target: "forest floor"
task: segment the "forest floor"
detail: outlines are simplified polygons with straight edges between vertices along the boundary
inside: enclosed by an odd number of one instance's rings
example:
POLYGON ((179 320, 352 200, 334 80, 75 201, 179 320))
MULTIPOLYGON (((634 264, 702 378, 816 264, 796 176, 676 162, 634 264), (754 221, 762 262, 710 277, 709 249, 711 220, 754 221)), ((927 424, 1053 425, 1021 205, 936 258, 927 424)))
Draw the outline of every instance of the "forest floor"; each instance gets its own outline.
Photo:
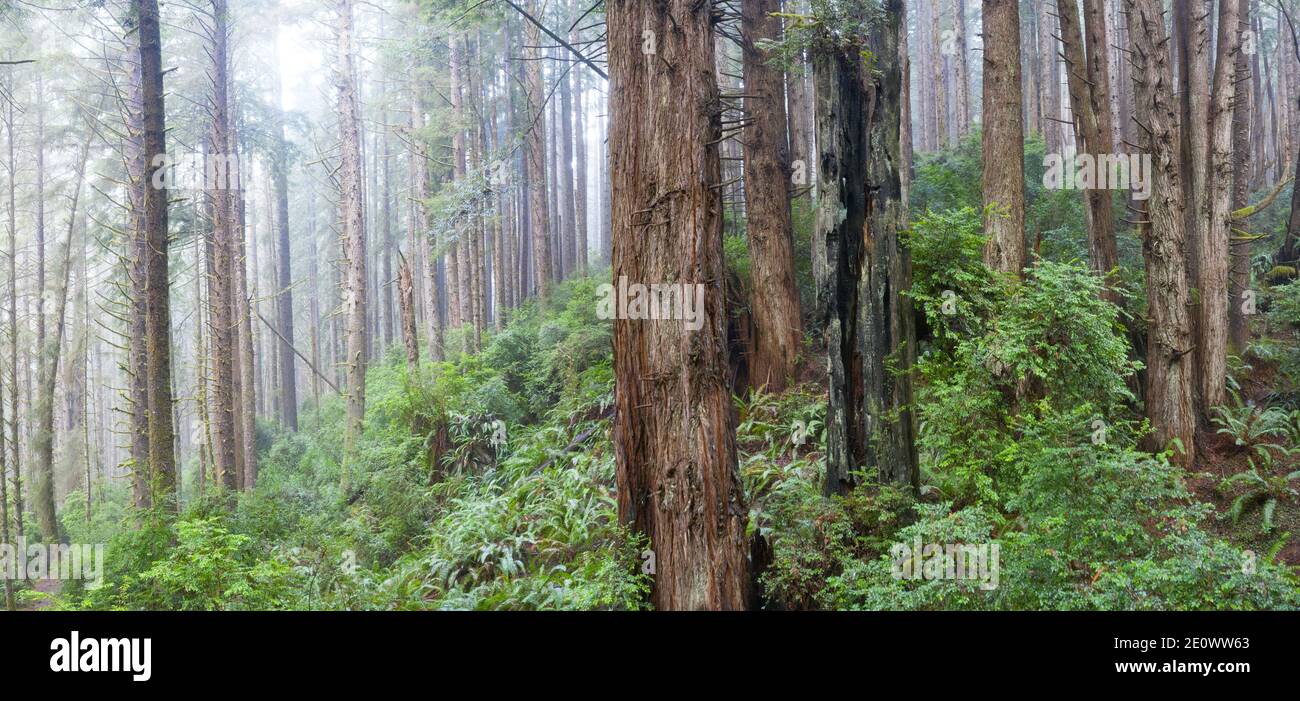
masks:
MULTIPOLYGON (((1276 559, 1293 567, 1300 566, 1300 498, 1279 499, 1273 518, 1274 527, 1266 531, 1262 527, 1261 512, 1262 502, 1257 502, 1246 508, 1235 524, 1229 513, 1239 488, 1224 490, 1218 488, 1225 478, 1250 470, 1253 451, 1250 447, 1237 445, 1233 437, 1219 433, 1213 428, 1201 428, 1197 434, 1198 456, 1197 469, 1188 482, 1189 489, 1203 502, 1214 506, 1216 513, 1210 521, 1211 530, 1223 537, 1253 548, 1255 552, 1265 555, 1282 540, 1276 559)), ((1272 364, 1255 361, 1253 371, 1241 379, 1241 401, 1258 406, 1266 406, 1268 398, 1276 392, 1279 385, 1277 368, 1272 364)), ((1300 454, 1277 459, 1272 474, 1285 474, 1300 468, 1300 454)))
POLYGON ((32 588, 19 610, 36 611, 47 609, 53 605, 53 599, 61 591, 61 581, 56 579, 41 579, 30 582, 32 588))

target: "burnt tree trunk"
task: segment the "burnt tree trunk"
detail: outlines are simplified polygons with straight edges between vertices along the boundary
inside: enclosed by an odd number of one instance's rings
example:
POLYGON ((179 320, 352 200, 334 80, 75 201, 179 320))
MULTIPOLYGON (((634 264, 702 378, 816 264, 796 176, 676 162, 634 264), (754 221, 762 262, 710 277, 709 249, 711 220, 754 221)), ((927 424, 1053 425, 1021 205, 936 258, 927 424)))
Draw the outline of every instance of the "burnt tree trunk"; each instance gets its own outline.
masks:
MULTIPOLYGON (((844 494, 859 483, 854 471, 864 467, 875 471, 882 482, 917 488, 919 477, 910 409, 912 393, 910 370, 914 360, 915 333, 911 303, 903 295, 911 283, 910 255, 898 239, 903 213, 899 168, 903 77, 896 61, 882 61, 864 66, 861 46, 834 45, 815 50, 814 63, 821 190, 816 216, 814 263, 830 361, 826 494, 844 494)), ((885 18, 873 28, 866 47, 876 56, 896 56, 902 30, 902 0, 887 0, 885 18)))

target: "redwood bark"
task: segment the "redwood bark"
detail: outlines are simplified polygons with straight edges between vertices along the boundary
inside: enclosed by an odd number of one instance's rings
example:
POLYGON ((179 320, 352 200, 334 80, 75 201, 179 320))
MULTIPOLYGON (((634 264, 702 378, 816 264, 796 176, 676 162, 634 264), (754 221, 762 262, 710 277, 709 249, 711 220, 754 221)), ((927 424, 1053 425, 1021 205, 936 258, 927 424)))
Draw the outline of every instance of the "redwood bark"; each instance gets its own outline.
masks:
POLYGON ((1179 147, 1179 127, 1162 8, 1160 0, 1123 0, 1132 50, 1135 116, 1143 125, 1142 151, 1152 156, 1152 195, 1148 201, 1143 224, 1143 250, 1146 263, 1149 337, 1147 363, 1146 414, 1153 428, 1148 447, 1163 451, 1175 438, 1182 443, 1183 451, 1174 453, 1174 461, 1189 467, 1195 454, 1194 436, 1196 419, 1193 397, 1192 340, 1188 307, 1189 296, 1183 262, 1186 251, 1185 204, 1179 147))
POLYGON ((789 183, 789 167, 782 73, 768 63, 768 54, 759 45, 759 41, 778 41, 782 35, 778 0, 753 0, 742 5, 743 59, 747 116, 751 123, 745 130, 744 163, 747 235, 751 266, 752 293, 750 311, 754 326, 754 341, 748 357, 750 385, 773 392, 782 392, 795 372, 795 361, 802 347, 803 335, 799 296, 795 282, 789 183))
MULTIPOLYGON (((1180 155, 1184 170, 1181 174, 1185 208, 1183 215, 1186 229, 1186 272, 1191 287, 1198 288, 1202 277, 1203 251, 1209 244, 1209 230, 1208 207, 1205 201, 1208 190, 1210 104, 1210 38, 1208 25, 1209 3, 1213 0, 1173 0, 1173 28, 1178 80, 1179 112, 1181 122, 1180 155)), ((1200 392, 1200 327, 1202 295, 1192 297, 1193 308, 1190 322, 1193 338, 1191 349, 1195 394, 1200 392)), ((1134 74, 1135 85, 1140 76, 1134 74)))
MULTIPOLYGON (((1087 53, 1077 5, 1074 0, 1057 0, 1062 47, 1068 76, 1069 95, 1079 147, 1078 152, 1099 156, 1111 155, 1113 149, 1107 64, 1105 40, 1104 17, 1099 0, 1088 0, 1087 53)), ((1093 186, 1084 192, 1089 254, 1093 269, 1107 278, 1105 297, 1113 303, 1120 299, 1114 289, 1115 280, 1110 277, 1119 264, 1114 231, 1111 190, 1093 186)))
MULTIPOLYGON (((917 488, 919 479, 910 412, 912 394, 910 374, 916 340, 911 304, 902 293, 911 286, 910 256, 898 238, 904 217, 898 168, 901 131, 902 74, 896 61, 863 66, 861 46, 826 43, 814 52, 814 80, 816 88, 819 170, 824 176, 816 216, 814 262, 829 358, 830 388, 828 415, 826 494, 845 494, 859 483, 854 473, 865 466, 883 482, 917 488)), ((886 0, 885 19, 873 27, 866 47, 876 56, 896 56, 902 28, 902 0, 886 0)))
MULTIPOLYGON (((540 31, 530 22, 526 27, 527 61, 525 72, 525 88, 527 93, 528 115, 531 125, 525 139, 525 155, 529 193, 529 207, 534 285, 540 297, 545 297, 554 278, 551 256, 551 235, 548 216, 547 196, 545 95, 542 77, 541 54, 538 48, 541 42, 540 31)), ((529 0, 528 9, 536 17, 536 0, 529 0)))
POLYGON ((737 470, 735 438, 736 418, 727 382, 719 144, 722 131, 714 66, 713 1, 680 0, 651 3, 613 0, 607 4, 610 80, 613 275, 641 283, 673 283, 704 288, 703 327, 691 332, 683 321, 617 319, 614 323, 616 410, 614 432, 620 521, 649 537, 655 563, 651 600, 658 609, 744 609, 748 599, 746 512, 737 470), (654 54, 643 54, 643 31, 655 32, 654 54))
MULTIPOLYGON (((959 139, 966 136, 969 132, 971 124, 969 89, 969 72, 968 51, 966 35, 966 19, 967 11, 966 0, 953 0, 955 56, 955 109, 956 133, 959 139)), ((904 29, 900 34, 901 55, 906 56, 906 22, 903 22, 904 29)), ((903 103, 910 103, 905 89, 903 103)), ((904 122, 906 125, 906 110, 904 110, 904 122)))
POLYGON ((1196 283, 1201 296, 1200 337, 1196 340, 1200 354, 1201 402, 1199 407, 1202 419, 1208 422, 1211 409, 1224 404, 1227 398, 1228 294, 1229 252, 1232 212, 1234 161, 1233 154, 1233 104, 1237 96, 1237 56, 1240 51, 1241 34, 1239 28, 1240 0, 1219 0, 1217 54, 1210 114, 1211 126, 1209 191, 1204 202, 1206 209, 1202 216, 1208 218, 1208 234, 1200 253, 1201 265, 1196 283))
MULTIPOLYGON (((1236 51, 1233 83, 1237 86, 1236 98, 1232 104, 1232 192, 1230 208, 1233 212, 1247 205, 1252 178, 1252 150, 1258 161, 1262 161, 1258 149, 1252 149, 1258 132, 1255 123, 1257 90, 1251 88, 1259 82, 1252 82, 1251 60, 1243 49, 1236 51)), ((1243 303, 1250 286, 1250 240, 1229 229, 1228 338, 1229 349, 1238 354, 1243 351, 1250 338, 1248 319, 1243 309, 1243 303)), ((1237 33, 1239 41, 1252 26, 1252 1, 1240 0, 1237 33)))
POLYGON ((984 252, 985 262, 993 269, 1020 277, 1026 264, 1024 170, 1023 159, 1024 128, 1022 106, 1020 31, 1018 0, 983 0, 984 16, 983 138, 983 168, 982 185, 987 241, 984 252))

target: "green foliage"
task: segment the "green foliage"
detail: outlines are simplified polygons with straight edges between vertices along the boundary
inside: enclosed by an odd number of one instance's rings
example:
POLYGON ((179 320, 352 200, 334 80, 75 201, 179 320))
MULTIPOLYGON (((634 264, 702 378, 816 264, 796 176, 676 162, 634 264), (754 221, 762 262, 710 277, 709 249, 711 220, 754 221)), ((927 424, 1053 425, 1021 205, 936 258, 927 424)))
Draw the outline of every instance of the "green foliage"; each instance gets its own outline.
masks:
POLYGON ((153 585, 159 600, 173 603, 172 608, 183 610, 261 610, 282 608, 291 601, 295 575, 287 564, 274 558, 260 559, 250 556, 250 537, 229 532, 220 516, 180 520, 176 525, 176 545, 170 549, 168 555, 140 574, 140 579, 146 586, 153 585))
POLYGON ((1045 416, 1069 411, 1075 436, 1085 437, 1095 421, 1115 426, 1133 398, 1125 382, 1140 366, 1129 359, 1117 308, 1101 299, 1102 280, 1081 264, 1039 261, 1020 284, 989 271, 980 256, 983 239, 976 210, 966 209, 954 212, 927 213, 916 220, 909 235, 914 261, 914 284, 910 293, 928 322, 930 338, 922 344, 916 369, 922 381, 918 391, 919 447, 937 492, 964 505, 975 498, 996 502, 1017 477, 1017 436, 1045 416))
POLYGON ((1239 449, 1252 452, 1262 459, 1271 459, 1271 452, 1290 453, 1282 444, 1289 440, 1300 448, 1300 432, 1296 431, 1291 414, 1279 407, 1261 407, 1243 404, 1239 394, 1232 392, 1234 405, 1213 408, 1212 422, 1218 427, 1217 433, 1231 437, 1239 449))
POLYGON ((1278 368, 1292 392, 1300 383, 1300 280, 1269 288, 1262 301, 1262 307, 1268 310, 1264 316, 1266 336, 1252 345, 1251 350, 1253 355, 1277 362, 1278 368))
POLYGON ((1288 569, 1214 537, 1203 526, 1213 508, 1193 500, 1183 484, 1181 471, 1163 455, 1150 456, 1118 444, 1072 444, 1058 440, 1060 420, 1048 420, 1028 432, 1029 437, 1017 451, 1023 477, 1003 510, 981 502, 958 508, 951 501, 912 503, 892 490, 866 486, 844 499, 821 500, 812 490, 784 487, 786 493, 801 495, 785 501, 773 546, 774 562, 764 578, 769 607, 880 610, 998 609, 1009 610, 1073 610, 1292 609, 1300 607, 1300 587, 1288 569), (997 546, 996 569, 986 588, 978 578, 908 578, 900 575, 891 546, 916 543, 997 546))
MULTIPOLYGON (((1294 500, 1300 493, 1292 484, 1300 480, 1300 469, 1283 474, 1277 474, 1273 453, 1266 450, 1248 458, 1249 469, 1232 475, 1221 481, 1218 487, 1219 491, 1224 492, 1240 489, 1233 501, 1227 516, 1236 525, 1250 506, 1257 504, 1261 506, 1261 529, 1265 534, 1275 528, 1274 516, 1279 500, 1294 500)), ((1283 449, 1285 455, 1290 455, 1300 450, 1291 451, 1283 449)))
POLYGON ((1163 455, 1149 455, 1134 448, 1149 428, 1138 420, 1128 383, 1140 366, 1130 358, 1118 309, 1100 299, 1101 279, 1077 261, 1039 260, 1020 283, 994 274, 980 261, 983 237, 977 208, 920 211, 908 236, 914 263, 912 297, 927 323, 920 336, 916 409, 924 483, 920 503, 888 487, 866 485, 844 498, 822 498, 819 469, 746 471, 759 525, 771 548, 772 563, 762 578, 768 608, 819 609, 1256 609, 1300 607, 1300 587, 1289 569, 1215 537, 1206 527, 1214 507, 1197 501, 1185 486, 1183 473, 1163 455), (994 579, 900 577, 893 546, 916 543, 998 547, 994 579))

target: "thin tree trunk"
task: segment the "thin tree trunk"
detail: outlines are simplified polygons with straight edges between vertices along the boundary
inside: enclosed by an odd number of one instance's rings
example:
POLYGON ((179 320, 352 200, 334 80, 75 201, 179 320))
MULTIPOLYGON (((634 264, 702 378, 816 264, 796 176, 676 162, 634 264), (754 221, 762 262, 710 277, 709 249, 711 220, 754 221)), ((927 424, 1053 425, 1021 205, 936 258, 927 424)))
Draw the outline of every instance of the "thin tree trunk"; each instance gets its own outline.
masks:
MULTIPOLYGON (((545 95, 542 74, 539 30, 530 23, 526 30, 527 58, 525 87, 527 92, 528 114, 531 124, 525 140, 525 155, 530 198, 529 209, 532 250, 534 284, 540 297, 546 297, 554 278, 552 270, 550 232, 547 214, 546 172, 546 128, 544 106, 545 95)), ((537 8, 536 0, 529 0, 528 10, 535 15, 537 8)))
MULTIPOLYGON (((213 367, 213 424, 214 468, 220 483, 229 493, 238 489, 235 393, 235 323, 232 317, 233 283, 229 273, 232 268, 232 246, 234 223, 233 196, 227 182, 208 182, 208 189, 213 199, 213 220, 209 264, 209 281, 210 349, 213 367)), ((213 0, 212 56, 212 125, 209 157, 227 165, 232 161, 232 141, 230 131, 228 85, 228 21, 226 0, 213 0)), ((209 174, 218 169, 209 167, 209 174)))
MULTIPOLYGON (((802 172, 803 178, 791 182, 798 191, 815 182, 815 159, 813 155, 813 130, 812 121, 813 109, 808 67, 801 50, 786 76, 789 110, 788 116, 791 164, 796 173, 802 172)), ((802 0, 785 0, 786 12, 800 13, 806 9, 802 0)))
POLYGON ((1240 47, 1239 11, 1241 0, 1220 0, 1219 29, 1210 116, 1211 126, 1209 191, 1204 201, 1206 208, 1203 216, 1208 218, 1208 235, 1200 252, 1201 265, 1196 283, 1201 297, 1200 336, 1196 345, 1200 353, 1201 403, 1199 408, 1202 420, 1208 422, 1211 408, 1223 405, 1227 399, 1228 295, 1229 253, 1232 211, 1234 163, 1233 150, 1233 104, 1237 96, 1237 58, 1240 47))
MULTIPOLYGON (((1250 60, 1245 50, 1238 50, 1235 58, 1234 83, 1238 89, 1232 104, 1232 160, 1233 176, 1230 209, 1235 211, 1248 205, 1251 177, 1252 151, 1259 161, 1259 150, 1253 150, 1253 137, 1257 132, 1252 123, 1255 115, 1256 92, 1252 90, 1252 72, 1250 60)), ((1237 234, 1229 227, 1228 339, 1229 349, 1234 353, 1241 354, 1249 340, 1249 324, 1242 305, 1250 288, 1250 239, 1237 234)), ((1252 28, 1252 1, 1239 0, 1239 18, 1236 33, 1244 41, 1245 32, 1252 28)))
POLYGON ((341 150, 342 154, 339 181, 342 192, 340 201, 347 273, 344 288, 344 316, 347 326, 346 332, 347 418, 341 488, 344 493, 351 491, 351 474, 365 415, 366 340, 366 239, 363 195, 361 191, 362 169, 356 89, 353 65, 352 33, 353 29, 353 0, 337 0, 336 7, 338 15, 336 33, 338 63, 335 76, 341 150))
MULTIPOLYGON (((1110 155, 1113 150, 1107 65, 1104 27, 1097 24, 1104 21, 1100 0, 1088 0, 1086 8, 1088 21, 1086 49, 1077 4, 1074 0, 1057 0, 1060 34, 1068 79, 1069 94, 1080 153, 1091 154, 1094 158, 1110 155)), ((1089 254, 1094 270, 1107 278, 1105 297, 1111 302, 1119 302, 1119 296, 1114 287, 1116 280, 1110 276, 1119 264, 1113 222, 1111 190, 1093 186, 1084 191, 1089 254)), ((1064 167, 1073 168, 1073 163, 1066 163, 1064 167)))
POLYGON ((1037 20, 1038 26, 1038 54, 1042 96, 1040 98, 1042 130, 1048 152, 1059 153, 1063 151, 1067 139, 1060 121, 1062 117, 1061 100, 1060 67, 1058 62, 1057 29, 1054 25, 1054 13, 1050 3, 1040 2, 1037 20))
MULTIPOLYGON (((584 93, 586 69, 576 66, 573 78, 575 99, 574 103, 575 157, 575 235, 577 246, 576 272, 584 275, 590 262, 588 234, 588 218, 587 127, 584 93)), ((571 37, 571 42, 576 42, 579 38, 576 29, 571 37)))
MULTIPOLYGON (((289 227, 288 178, 289 164, 282 106, 282 90, 280 72, 275 68, 275 85, 276 157, 273 174, 276 194, 276 227, 278 236, 277 275, 277 305, 278 331, 283 340, 279 345, 279 359, 282 418, 285 426, 291 431, 298 431, 298 405, 296 379, 296 366, 293 348, 294 338, 291 252, 289 227)), ((278 57, 279 48, 277 39, 275 52, 278 57)))
POLYGON ((988 239, 984 252, 985 262, 993 269, 1019 277, 1026 264, 1024 171, 1023 158, 1024 129, 1021 105, 1022 99, 1019 8, 1017 0, 983 0, 984 35, 983 120, 984 127, 982 191, 986 215, 985 228, 988 239))
MULTIPOLYGON (((559 193, 564 223, 564 248, 565 268, 569 275, 580 268, 577 238, 578 227, 576 221, 577 209, 574 178, 573 76, 574 70, 571 68, 562 72, 559 92, 560 104, 558 112, 561 128, 557 130, 560 143, 558 171, 560 179, 559 186, 559 193)), ((572 20, 568 20, 565 24, 571 24, 572 20)))
POLYGON ((59 540, 59 524, 56 516, 53 456, 55 435, 54 412, 56 381, 58 375, 72 261, 71 253, 79 201, 93 130, 89 130, 82 149, 71 201, 68 228, 63 251, 62 278, 54 319, 53 337, 47 344, 40 346, 40 370, 38 375, 40 386, 37 395, 37 429, 33 442, 34 462, 34 506, 43 541, 56 544, 59 540))
MULTIPOLYGON (((966 0, 953 0, 955 68, 955 110, 956 132, 959 139, 969 134, 971 123, 969 88, 970 83, 967 40, 966 35, 966 19, 967 13, 966 0)), ((910 127, 907 123, 910 110, 906 108, 909 102, 906 86, 903 93, 903 110, 902 115, 905 131, 910 134, 910 127)), ((906 56, 906 21, 900 35, 900 56, 906 56)), ((910 157, 910 144, 906 149, 910 157)), ((904 160, 903 164, 909 164, 909 160, 904 160)), ((904 80, 905 87, 908 82, 904 80)))
MULTIPOLYGON (((239 445, 237 452, 237 485, 240 490, 250 490, 255 482, 256 472, 255 422, 257 403, 257 371, 253 349, 255 342, 251 321, 256 309, 257 293, 249 288, 249 272, 250 265, 255 283, 257 270, 255 226, 249 226, 241 163, 242 155, 237 154, 231 160, 234 169, 235 227, 232 242, 231 276, 232 282, 232 321, 236 325, 235 336, 237 357, 235 365, 237 375, 236 392, 237 429, 236 434, 239 445)), ((249 153, 249 149, 245 146, 239 151, 249 153)), ((238 123, 242 125, 242 116, 238 123)))

